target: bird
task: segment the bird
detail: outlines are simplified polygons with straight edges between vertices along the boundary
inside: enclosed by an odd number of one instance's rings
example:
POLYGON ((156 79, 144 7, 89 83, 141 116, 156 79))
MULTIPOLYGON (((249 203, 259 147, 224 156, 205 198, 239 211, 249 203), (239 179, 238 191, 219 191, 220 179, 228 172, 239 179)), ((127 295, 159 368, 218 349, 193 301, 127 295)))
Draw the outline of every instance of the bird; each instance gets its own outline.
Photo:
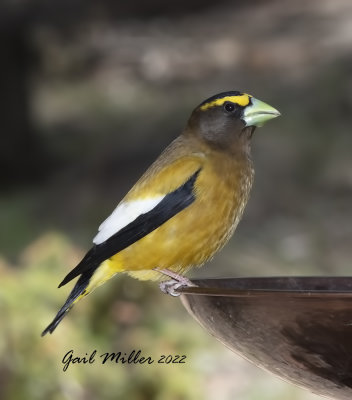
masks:
MULTIPOLYGON (((280 115, 278 110, 248 94, 238 91, 227 91, 215 95, 205 100, 194 109, 183 131, 161 154, 120 202, 111 214, 99 227, 91 248, 75 268, 69 272, 60 284, 58 288, 79 277, 63 306, 42 334, 52 333, 73 305, 116 274, 124 273, 141 280, 162 281, 166 274, 181 285, 191 282, 184 276, 191 268, 201 266, 212 258, 228 241, 233 234, 243 214, 253 182, 254 170, 250 154, 251 140, 256 127, 260 127, 266 122, 280 115)), ((168 292, 168 285, 161 285, 162 290, 168 292)))

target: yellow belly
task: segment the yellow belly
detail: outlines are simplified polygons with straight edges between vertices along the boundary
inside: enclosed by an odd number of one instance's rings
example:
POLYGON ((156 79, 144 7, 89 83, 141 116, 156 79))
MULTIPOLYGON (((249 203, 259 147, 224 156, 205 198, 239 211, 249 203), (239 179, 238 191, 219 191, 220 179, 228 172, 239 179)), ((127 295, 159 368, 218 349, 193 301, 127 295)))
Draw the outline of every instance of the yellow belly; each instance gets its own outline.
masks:
POLYGON ((156 272, 152 268, 168 269, 180 274, 186 273, 190 268, 201 265, 213 257, 216 252, 225 245, 231 236, 239 221, 247 201, 252 181, 252 175, 245 170, 234 169, 230 175, 220 180, 215 171, 205 171, 199 175, 195 188, 196 198, 195 202, 148 235, 111 258, 108 263, 115 272, 126 271, 135 278, 157 280, 164 278, 156 272))

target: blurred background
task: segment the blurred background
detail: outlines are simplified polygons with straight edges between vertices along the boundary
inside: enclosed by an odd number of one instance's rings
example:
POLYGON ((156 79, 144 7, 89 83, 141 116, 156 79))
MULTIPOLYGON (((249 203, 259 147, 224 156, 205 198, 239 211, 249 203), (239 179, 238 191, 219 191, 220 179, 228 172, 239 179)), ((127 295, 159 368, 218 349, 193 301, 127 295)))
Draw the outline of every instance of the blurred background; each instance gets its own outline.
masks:
POLYGON ((161 0, 118 2, 111 0, 54 0, 3 0, 0 5, 0 110, 1 132, 0 155, 1 194, 0 205, 0 399, 128 399, 132 400, 167 399, 313 400, 317 397, 283 382, 240 359, 207 334, 183 309, 179 300, 163 295, 155 283, 142 283, 123 276, 110 282, 76 307, 53 334, 40 339, 41 333, 68 295, 70 286, 57 290, 57 285, 89 248, 98 226, 157 155, 182 130, 192 109, 204 99, 220 91, 237 90, 248 92, 279 109, 283 116, 256 132, 252 146, 256 170, 255 185, 243 219, 231 243, 207 266, 192 273, 198 277, 285 275, 351 275, 352 237, 352 134, 352 2, 348 0, 209 1, 194 0, 167 2, 161 0), (185 354, 187 359, 184 365, 130 365, 110 364, 72 365, 63 373, 61 359, 71 348, 78 355, 140 349, 144 355, 185 354))

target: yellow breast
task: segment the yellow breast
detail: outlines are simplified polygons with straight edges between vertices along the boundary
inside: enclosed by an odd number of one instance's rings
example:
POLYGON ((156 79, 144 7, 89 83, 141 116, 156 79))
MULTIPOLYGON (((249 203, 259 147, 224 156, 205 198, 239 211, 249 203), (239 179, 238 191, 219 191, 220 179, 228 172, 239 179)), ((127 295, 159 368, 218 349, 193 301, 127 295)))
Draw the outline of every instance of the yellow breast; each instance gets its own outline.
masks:
POLYGON ((201 265, 213 257, 216 252, 224 246, 232 235, 241 217, 247 201, 253 178, 253 171, 250 161, 245 157, 238 159, 211 154, 207 156, 195 185, 195 191, 196 199, 192 204, 145 237, 119 253, 110 260, 110 265, 118 271, 123 270, 140 279, 160 279, 161 275, 151 270, 155 268, 165 268, 182 274, 192 267, 201 265))

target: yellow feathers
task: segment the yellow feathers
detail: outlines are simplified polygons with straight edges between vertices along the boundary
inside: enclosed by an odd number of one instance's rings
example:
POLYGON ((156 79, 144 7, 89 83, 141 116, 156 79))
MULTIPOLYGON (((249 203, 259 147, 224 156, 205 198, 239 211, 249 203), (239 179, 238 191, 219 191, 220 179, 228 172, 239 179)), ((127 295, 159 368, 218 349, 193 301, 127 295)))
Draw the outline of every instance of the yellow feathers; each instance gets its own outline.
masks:
POLYGON ((246 94, 236 91, 230 91, 211 97, 194 110, 184 132, 172 142, 132 188, 107 219, 100 225, 99 230, 93 241, 93 246, 74 269, 64 278, 59 287, 64 285, 73 279, 78 279, 67 300, 42 335, 52 333, 73 305, 79 300, 116 274, 124 272, 141 280, 158 280, 165 279, 162 273, 179 280, 178 284, 184 284, 185 280, 182 276, 193 267, 201 266, 226 244, 236 228, 247 202, 253 179, 253 169, 249 154, 254 128, 279 115, 278 111, 246 94), (230 107, 225 107, 226 112, 213 112, 212 107, 221 106, 227 102, 231 103, 230 107))
POLYGON ((215 106, 221 106, 226 102, 231 102, 243 107, 247 106, 250 102, 250 97, 252 97, 253 96, 244 93, 244 94, 233 96, 227 96, 220 98, 214 100, 204 104, 200 107, 200 111, 204 111, 215 106))

